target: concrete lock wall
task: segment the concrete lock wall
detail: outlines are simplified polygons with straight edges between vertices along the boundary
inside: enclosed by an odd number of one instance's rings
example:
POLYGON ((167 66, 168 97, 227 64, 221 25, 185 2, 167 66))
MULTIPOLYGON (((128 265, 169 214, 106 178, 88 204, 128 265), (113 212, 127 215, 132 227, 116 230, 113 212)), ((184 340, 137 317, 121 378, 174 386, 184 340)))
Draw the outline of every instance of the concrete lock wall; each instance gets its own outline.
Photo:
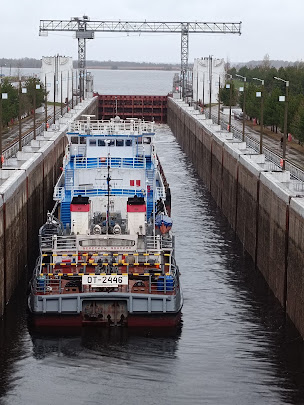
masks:
POLYGON ((75 119, 80 119, 83 114, 95 114, 97 110, 97 98, 84 101, 56 123, 55 127, 39 136, 28 145, 14 157, 7 160, 0 172, 0 316, 4 313, 5 305, 10 299, 19 281, 27 270, 27 264, 33 264, 38 252, 38 230, 45 221, 47 211, 52 209, 54 204, 52 197, 54 187, 61 172, 62 160, 67 142, 65 135, 68 127, 68 122, 75 119))
POLYGON ((287 279, 287 300, 286 307, 287 313, 292 320, 293 318, 295 324, 303 337, 304 335, 304 279, 303 275, 304 261, 304 251, 303 247, 304 241, 304 201, 300 198, 293 198, 290 203, 289 210, 289 223, 288 256, 287 279))
POLYGON ((300 182, 291 178, 288 171, 283 172, 272 163, 266 160, 264 155, 260 155, 243 142, 234 138, 232 134, 222 129, 183 101, 168 98, 168 123, 181 146, 192 161, 199 175, 238 236, 243 245, 264 277, 272 291, 304 338, 304 197, 304 185, 300 182))

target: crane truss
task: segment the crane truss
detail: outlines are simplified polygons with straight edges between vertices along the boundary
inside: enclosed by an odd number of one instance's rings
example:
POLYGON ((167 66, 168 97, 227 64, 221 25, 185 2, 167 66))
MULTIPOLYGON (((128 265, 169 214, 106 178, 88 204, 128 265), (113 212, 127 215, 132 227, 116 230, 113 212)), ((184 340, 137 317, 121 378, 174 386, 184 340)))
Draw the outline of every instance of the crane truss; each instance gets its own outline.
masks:
POLYGON ((210 33, 233 34, 241 34, 241 22, 171 22, 157 22, 145 21, 141 22, 135 21, 91 21, 86 15, 81 18, 76 17, 69 20, 40 20, 39 35, 47 35, 49 31, 75 31, 78 42, 78 62, 80 77, 80 96, 84 96, 85 65, 86 63, 86 39, 94 39, 94 32, 107 32, 144 33, 177 33, 181 34, 181 68, 183 96, 185 95, 185 79, 187 74, 188 68, 189 40, 189 33, 210 33))

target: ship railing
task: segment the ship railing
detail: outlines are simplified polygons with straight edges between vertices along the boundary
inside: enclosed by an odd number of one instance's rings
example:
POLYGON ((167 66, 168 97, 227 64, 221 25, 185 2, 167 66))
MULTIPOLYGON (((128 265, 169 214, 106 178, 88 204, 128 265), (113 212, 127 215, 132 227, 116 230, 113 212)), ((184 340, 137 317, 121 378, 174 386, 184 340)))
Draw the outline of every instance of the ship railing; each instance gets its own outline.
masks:
POLYGON ((168 234, 161 236, 160 235, 150 236, 146 236, 146 248, 149 249, 153 250, 168 249, 172 249, 173 247, 173 242, 171 236, 168 234))
MULTIPOLYGON (((111 287, 111 292, 119 292, 130 293, 171 295, 176 293, 178 285, 178 279, 175 272, 162 274, 160 272, 155 274, 151 273, 149 275, 143 276, 137 279, 136 276, 129 277, 128 284, 120 287, 111 287)), ((86 285, 82 285, 79 281, 79 276, 73 283, 73 276, 67 280, 67 276, 45 274, 39 274, 36 278, 34 285, 33 283, 34 292, 39 295, 78 293, 91 293, 103 291, 104 292, 108 292, 107 288, 101 289, 97 287, 97 290, 86 285)))
POLYGON ((156 190, 156 199, 162 198, 163 199, 167 198, 166 197, 166 192, 164 187, 157 187, 156 190))
POLYGON ((123 134, 129 134, 133 135, 147 133, 154 133, 154 123, 140 120, 136 119, 130 120, 121 121, 107 120, 99 120, 95 121, 79 120, 70 123, 69 128, 69 132, 74 132, 94 134, 106 134, 110 135, 123 134))
MULTIPOLYGON (((107 196, 108 194, 108 189, 106 185, 103 187, 93 187, 90 185, 88 186, 80 186, 76 187, 76 186, 72 188, 71 193, 72 198, 79 195, 86 196, 107 196)), ((139 187, 122 186, 121 188, 111 188, 110 191, 110 195, 121 196, 132 196, 136 195, 140 197, 144 197, 144 190, 139 187)))
POLYGON ((63 201, 65 197, 65 189, 64 187, 60 187, 56 186, 54 189, 53 195, 53 199, 56 201, 63 201))
POLYGON ((76 236, 65 236, 51 235, 49 236, 44 236, 40 237, 40 247, 42 251, 46 251, 51 249, 56 251, 60 250, 67 251, 76 251, 77 245, 76 240, 76 236))
POLYGON ((136 169, 141 168, 145 168, 145 161, 144 157, 127 158, 109 157, 98 157, 94 158, 80 157, 76 156, 74 160, 74 165, 75 169, 85 169, 102 168, 106 168, 109 166, 112 168, 132 168, 136 169))
POLYGON ((62 201, 64 199, 65 195, 64 185, 65 177, 64 172, 62 172, 54 188, 53 194, 53 198, 56 202, 56 200, 62 201))

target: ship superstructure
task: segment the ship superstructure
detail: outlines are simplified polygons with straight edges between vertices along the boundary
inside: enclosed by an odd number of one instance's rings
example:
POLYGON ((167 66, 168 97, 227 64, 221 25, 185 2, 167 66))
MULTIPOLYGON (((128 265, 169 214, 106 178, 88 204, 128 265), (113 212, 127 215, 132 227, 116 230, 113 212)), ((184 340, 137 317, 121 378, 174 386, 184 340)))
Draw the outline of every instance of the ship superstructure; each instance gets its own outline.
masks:
POLYGON ((142 326, 172 326, 179 323, 182 304, 182 297, 179 280, 179 271, 174 258, 174 238, 171 232, 172 221, 170 217, 171 203, 170 190, 154 147, 154 123, 135 119, 123 121, 118 117, 108 121, 94 121, 87 115, 84 120, 72 122, 67 134, 68 143, 63 161, 62 173, 54 190, 55 207, 48 215, 47 221, 39 231, 40 252, 32 282, 29 303, 35 325, 41 326, 76 326, 88 324, 142 326))

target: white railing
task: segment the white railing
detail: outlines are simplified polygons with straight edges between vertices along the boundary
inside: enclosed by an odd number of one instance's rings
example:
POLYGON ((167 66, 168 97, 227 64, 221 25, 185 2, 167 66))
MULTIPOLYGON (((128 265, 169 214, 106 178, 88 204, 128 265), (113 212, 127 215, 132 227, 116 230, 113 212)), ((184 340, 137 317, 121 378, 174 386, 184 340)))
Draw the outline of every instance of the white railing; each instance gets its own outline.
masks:
MULTIPOLYGON (((85 196, 106 196, 108 193, 108 188, 106 184, 100 187, 95 187, 90 185, 88 186, 75 186, 71 188, 71 197, 80 195, 85 196)), ((143 196, 146 191, 139 187, 130 187, 128 184, 127 186, 115 187, 110 187, 110 195, 123 196, 134 196, 135 194, 139 196, 143 196)))
POLYGON ((64 187, 55 187, 54 189, 53 196, 53 200, 63 201, 65 197, 65 191, 64 187))
POLYGON ((64 236, 50 235, 52 236, 40 237, 40 247, 42 251, 47 251, 51 249, 54 250, 72 251, 76 252, 77 246, 76 240, 76 236, 64 236))
POLYGON ((173 247, 173 243, 172 238, 168 235, 164 236, 157 235, 153 236, 146 236, 146 245, 147 249, 155 250, 166 249, 172 249, 173 247))
POLYGON ((99 168, 111 166, 109 167, 113 168, 145 168, 145 159, 141 157, 129 158, 107 157, 98 157, 94 158, 80 157, 75 157, 74 161, 74 165, 75 169, 82 169, 99 168))
POLYGON ((95 134, 107 134, 111 135, 120 134, 133 134, 154 133, 154 122, 148 122, 134 118, 129 120, 123 120, 115 121, 115 119, 111 120, 78 120, 70 123, 69 128, 69 132, 74 132, 95 134))
POLYGON ((166 192, 164 187, 157 187, 156 190, 156 199, 162 198, 163 199, 167 198, 166 197, 166 192))

